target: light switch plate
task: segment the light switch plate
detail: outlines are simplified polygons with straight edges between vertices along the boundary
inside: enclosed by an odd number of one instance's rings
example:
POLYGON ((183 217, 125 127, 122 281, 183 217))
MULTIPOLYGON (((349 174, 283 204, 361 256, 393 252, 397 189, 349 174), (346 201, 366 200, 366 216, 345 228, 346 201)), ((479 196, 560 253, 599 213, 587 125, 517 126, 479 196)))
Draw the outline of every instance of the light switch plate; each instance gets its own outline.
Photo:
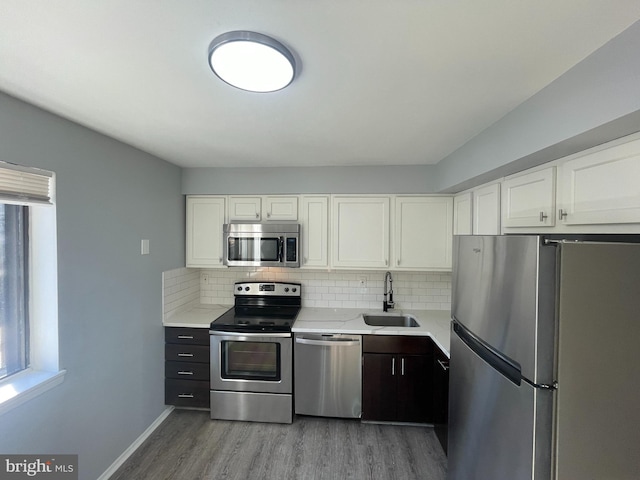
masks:
POLYGON ((147 239, 142 239, 141 242, 141 255, 147 255, 150 253, 149 250, 149 240, 147 239))

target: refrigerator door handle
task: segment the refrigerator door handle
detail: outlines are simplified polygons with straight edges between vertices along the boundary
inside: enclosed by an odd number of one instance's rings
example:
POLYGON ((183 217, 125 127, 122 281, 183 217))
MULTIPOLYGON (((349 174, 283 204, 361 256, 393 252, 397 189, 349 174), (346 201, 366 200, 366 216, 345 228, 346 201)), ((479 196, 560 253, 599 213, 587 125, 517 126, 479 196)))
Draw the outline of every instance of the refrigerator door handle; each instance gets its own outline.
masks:
POLYGON ((521 369, 518 363, 508 358, 487 344, 469 330, 453 317, 452 327, 455 334, 476 354, 515 385, 520 386, 523 378, 521 374, 521 369))

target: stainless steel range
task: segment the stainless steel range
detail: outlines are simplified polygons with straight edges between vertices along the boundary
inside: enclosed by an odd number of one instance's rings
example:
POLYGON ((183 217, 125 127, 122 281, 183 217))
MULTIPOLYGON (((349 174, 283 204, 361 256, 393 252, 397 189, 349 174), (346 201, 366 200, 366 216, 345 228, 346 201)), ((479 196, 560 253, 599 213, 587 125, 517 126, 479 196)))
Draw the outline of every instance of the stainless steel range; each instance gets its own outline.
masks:
POLYGON ((237 420, 281 423, 293 423, 293 346, 291 329, 301 307, 301 285, 296 283, 270 282, 237 282, 234 288, 234 307, 210 324, 211 360, 211 419, 237 420))

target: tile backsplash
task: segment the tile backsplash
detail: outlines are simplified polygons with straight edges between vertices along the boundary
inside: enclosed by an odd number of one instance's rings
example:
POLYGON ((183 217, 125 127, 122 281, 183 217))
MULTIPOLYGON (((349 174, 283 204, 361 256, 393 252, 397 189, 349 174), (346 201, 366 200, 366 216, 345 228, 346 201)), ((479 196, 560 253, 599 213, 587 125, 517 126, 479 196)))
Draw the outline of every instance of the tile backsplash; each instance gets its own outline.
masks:
MULTIPOLYGON (((200 280, 200 304, 233 304, 233 284, 237 281, 290 281, 302 284, 302 307, 354 308, 373 309, 382 308, 385 271, 372 271, 342 270, 322 271, 275 268, 240 268, 224 269, 181 269, 195 271, 200 280)), ((442 273, 428 272, 399 272, 392 272, 394 297, 397 309, 438 310, 449 310, 451 305, 451 274, 447 272, 442 273)))
POLYGON ((164 272, 162 277, 163 293, 163 320, 168 319, 172 314, 189 306, 200 303, 200 284, 201 280, 200 269, 180 268, 164 272))

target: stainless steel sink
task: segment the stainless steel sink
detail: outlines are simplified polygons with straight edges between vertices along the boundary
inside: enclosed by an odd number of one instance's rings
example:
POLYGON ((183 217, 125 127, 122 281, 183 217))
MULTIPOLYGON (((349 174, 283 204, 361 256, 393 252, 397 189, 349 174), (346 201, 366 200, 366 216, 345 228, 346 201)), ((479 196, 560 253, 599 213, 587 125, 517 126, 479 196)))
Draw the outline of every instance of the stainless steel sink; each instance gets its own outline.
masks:
POLYGON ((408 315, 394 314, 388 315, 363 314, 363 317, 366 324, 372 326, 407 327, 418 327, 420 326, 413 315, 408 315))

